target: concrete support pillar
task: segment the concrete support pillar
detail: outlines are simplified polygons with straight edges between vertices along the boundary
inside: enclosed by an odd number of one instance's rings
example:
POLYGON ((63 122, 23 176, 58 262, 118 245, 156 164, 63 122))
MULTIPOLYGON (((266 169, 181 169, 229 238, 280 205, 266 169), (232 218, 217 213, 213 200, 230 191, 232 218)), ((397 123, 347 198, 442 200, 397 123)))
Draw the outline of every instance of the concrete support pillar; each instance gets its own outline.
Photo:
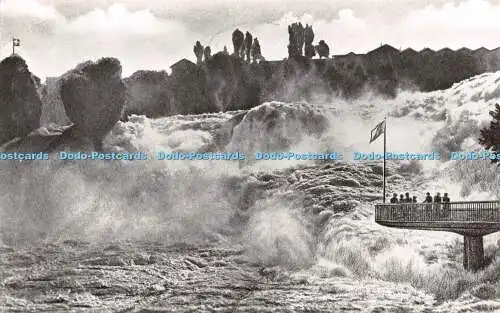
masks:
POLYGON ((476 271, 483 267, 484 263, 483 236, 472 236, 464 235, 464 250, 463 263, 465 270, 476 271))

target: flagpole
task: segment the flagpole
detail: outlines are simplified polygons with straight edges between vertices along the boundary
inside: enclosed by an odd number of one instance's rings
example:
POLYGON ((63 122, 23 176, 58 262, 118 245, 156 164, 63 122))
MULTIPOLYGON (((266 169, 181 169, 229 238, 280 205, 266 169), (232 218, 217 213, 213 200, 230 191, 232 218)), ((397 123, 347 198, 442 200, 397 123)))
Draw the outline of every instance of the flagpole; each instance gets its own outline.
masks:
POLYGON ((384 134, 383 161, 383 202, 385 205, 386 199, 386 122, 386 115, 384 118, 384 134))

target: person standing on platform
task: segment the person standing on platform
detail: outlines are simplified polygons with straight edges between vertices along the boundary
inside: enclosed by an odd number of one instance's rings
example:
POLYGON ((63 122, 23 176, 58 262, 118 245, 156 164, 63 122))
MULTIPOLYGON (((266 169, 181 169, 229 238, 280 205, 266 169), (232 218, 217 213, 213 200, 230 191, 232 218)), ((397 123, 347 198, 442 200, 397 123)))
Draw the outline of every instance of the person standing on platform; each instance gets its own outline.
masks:
POLYGON ((405 202, 407 203, 411 203, 412 201, 408 192, 406 192, 405 195, 405 202))
POLYGON ((442 206, 441 208, 442 199, 439 192, 438 191, 434 197, 434 201, 433 212, 436 217, 441 217, 442 215, 442 206))
POLYGON ((426 195, 424 202, 425 203, 427 203, 424 208, 423 211, 423 215, 427 217, 431 215, 432 211, 432 205, 433 199, 429 192, 427 192, 426 195))
POLYGON ((443 217, 448 218, 450 217, 450 198, 448 197, 448 193, 444 193, 442 200, 443 202, 443 217))
POLYGON ((426 199, 425 197, 424 203, 432 203, 433 199, 429 192, 426 193, 426 199))

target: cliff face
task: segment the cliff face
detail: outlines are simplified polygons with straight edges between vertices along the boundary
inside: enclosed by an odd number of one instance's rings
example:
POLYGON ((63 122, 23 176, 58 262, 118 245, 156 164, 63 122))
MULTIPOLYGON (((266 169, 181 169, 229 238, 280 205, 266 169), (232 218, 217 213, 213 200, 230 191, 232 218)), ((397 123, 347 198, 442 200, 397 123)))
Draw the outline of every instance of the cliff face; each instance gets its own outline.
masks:
POLYGON ((26 135, 40 126, 40 120, 42 105, 39 92, 39 79, 32 75, 23 59, 17 55, 13 55, 0 62, 0 144, 4 143, 16 137, 21 137, 26 135))

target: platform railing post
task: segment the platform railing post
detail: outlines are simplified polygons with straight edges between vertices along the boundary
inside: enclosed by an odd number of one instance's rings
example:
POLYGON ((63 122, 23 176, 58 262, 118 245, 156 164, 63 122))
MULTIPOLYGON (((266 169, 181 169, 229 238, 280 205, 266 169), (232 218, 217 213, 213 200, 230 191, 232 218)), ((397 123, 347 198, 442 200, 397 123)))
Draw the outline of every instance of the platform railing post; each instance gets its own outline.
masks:
POLYGON ((471 271, 476 271, 480 269, 484 266, 484 259, 483 236, 476 236, 464 235, 464 248, 463 263, 464 269, 471 271))

